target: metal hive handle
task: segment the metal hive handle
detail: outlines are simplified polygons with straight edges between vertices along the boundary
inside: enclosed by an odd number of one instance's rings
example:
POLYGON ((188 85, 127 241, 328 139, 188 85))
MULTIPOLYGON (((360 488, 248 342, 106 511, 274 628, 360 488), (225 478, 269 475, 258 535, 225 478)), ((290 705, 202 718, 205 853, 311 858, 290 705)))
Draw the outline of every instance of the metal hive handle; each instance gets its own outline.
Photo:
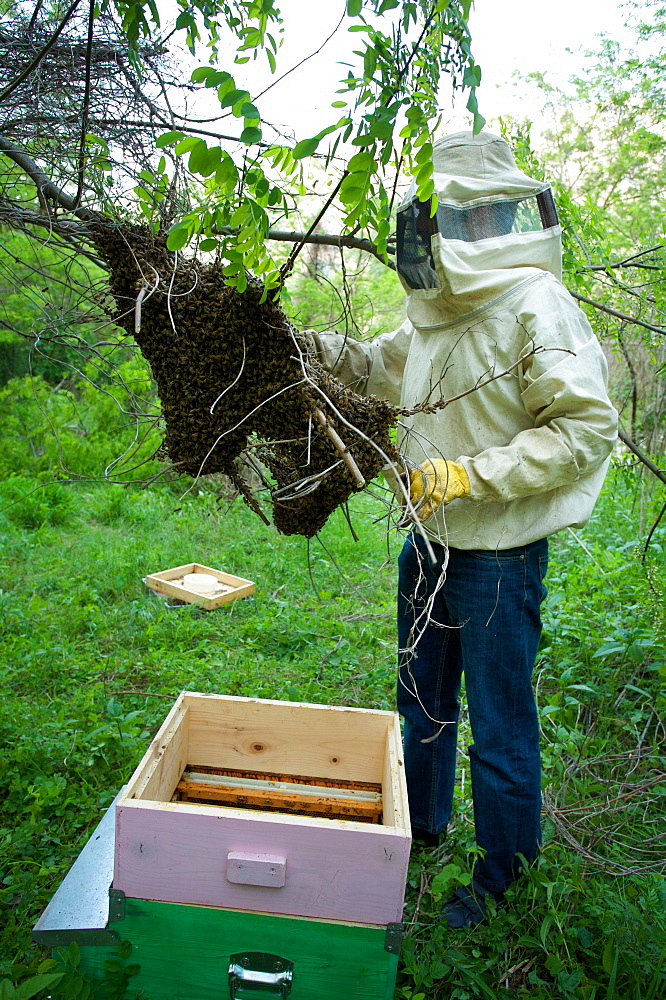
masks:
POLYGON ((230 963, 228 972, 230 1000, 248 1000, 258 993, 268 994, 285 1000, 291 991, 293 975, 293 962, 280 956, 269 953, 244 951, 230 956, 230 963))

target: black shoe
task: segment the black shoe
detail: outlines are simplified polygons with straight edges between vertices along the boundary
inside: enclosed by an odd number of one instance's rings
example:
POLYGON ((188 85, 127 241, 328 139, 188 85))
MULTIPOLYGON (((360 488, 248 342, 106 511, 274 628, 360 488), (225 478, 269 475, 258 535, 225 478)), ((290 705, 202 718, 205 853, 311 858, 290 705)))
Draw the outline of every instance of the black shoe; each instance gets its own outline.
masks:
POLYGON ((488 899, 494 899, 498 905, 503 902, 503 893, 494 894, 485 888, 474 878, 469 885, 459 887, 451 898, 441 907, 441 916, 451 929, 459 929, 475 926, 485 920, 487 913, 486 906, 488 899))
POLYGON ((413 826, 411 830, 412 835, 412 839, 416 844, 428 847, 438 847, 442 839, 442 834, 436 834, 413 826))

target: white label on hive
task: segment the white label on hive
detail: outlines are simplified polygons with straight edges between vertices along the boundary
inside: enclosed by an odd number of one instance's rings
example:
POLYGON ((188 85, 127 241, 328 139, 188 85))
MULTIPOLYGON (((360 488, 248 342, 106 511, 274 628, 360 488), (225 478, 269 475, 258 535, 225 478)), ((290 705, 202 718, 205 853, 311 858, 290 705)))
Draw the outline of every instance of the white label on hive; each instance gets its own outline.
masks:
POLYGON ((229 852, 227 859, 226 876, 229 882, 259 886, 281 887, 285 885, 286 877, 286 858, 267 854, 250 854, 242 852, 229 852))

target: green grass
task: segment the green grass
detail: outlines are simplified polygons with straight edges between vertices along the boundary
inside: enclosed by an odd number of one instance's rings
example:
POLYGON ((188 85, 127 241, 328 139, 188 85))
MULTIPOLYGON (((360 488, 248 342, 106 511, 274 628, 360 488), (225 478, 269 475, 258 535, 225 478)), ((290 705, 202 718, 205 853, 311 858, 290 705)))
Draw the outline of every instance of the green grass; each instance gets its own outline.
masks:
MULTIPOLYGON (((28 476, 0 482, 0 613, 3 623, 0 716, 0 974, 17 983, 35 974, 46 954, 30 944, 30 929, 102 813, 134 768, 177 693, 186 690, 392 709, 395 677, 394 598, 398 535, 387 540, 376 501, 361 495, 352 516, 361 540, 353 542, 342 514, 330 519, 320 543, 279 536, 210 484, 183 498, 172 488, 146 490, 54 484, 29 493, 35 483, 28 476), (144 587, 145 574, 195 560, 256 581, 257 595, 209 613, 190 606, 171 608, 144 587)), ((665 529, 656 530, 645 565, 640 560, 642 542, 662 499, 649 496, 635 471, 619 468, 610 479, 591 523, 575 535, 564 531, 553 541, 544 637, 536 674, 543 732, 547 843, 541 858, 509 893, 509 907, 474 932, 452 935, 436 922, 437 903, 470 864, 474 848, 467 763, 463 752, 455 829, 440 852, 416 852, 410 871, 407 919, 413 922, 404 950, 398 997, 467 1000, 478 997, 595 1000, 658 1000, 666 987, 666 894, 661 870, 642 865, 650 838, 664 836, 663 728, 665 529), (616 791, 620 798, 613 812, 598 809, 616 791)))

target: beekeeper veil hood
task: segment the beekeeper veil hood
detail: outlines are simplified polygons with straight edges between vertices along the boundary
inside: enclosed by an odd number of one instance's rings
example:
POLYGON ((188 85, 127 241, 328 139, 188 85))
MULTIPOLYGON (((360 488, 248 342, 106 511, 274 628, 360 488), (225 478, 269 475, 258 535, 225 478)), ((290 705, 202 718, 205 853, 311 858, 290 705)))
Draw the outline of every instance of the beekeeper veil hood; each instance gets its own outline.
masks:
POLYGON ((440 325, 446 315, 452 319, 489 304, 523 282, 546 270, 561 279, 561 234, 550 186, 523 173, 517 166, 509 143, 492 133, 461 132, 440 139, 433 146, 433 178, 437 200, 437 213, 431 216, 431 202, 418 202, 414 184, 397 213, 396 268, 409 297, 408 314, 414 325, 424 327, 440 325))

